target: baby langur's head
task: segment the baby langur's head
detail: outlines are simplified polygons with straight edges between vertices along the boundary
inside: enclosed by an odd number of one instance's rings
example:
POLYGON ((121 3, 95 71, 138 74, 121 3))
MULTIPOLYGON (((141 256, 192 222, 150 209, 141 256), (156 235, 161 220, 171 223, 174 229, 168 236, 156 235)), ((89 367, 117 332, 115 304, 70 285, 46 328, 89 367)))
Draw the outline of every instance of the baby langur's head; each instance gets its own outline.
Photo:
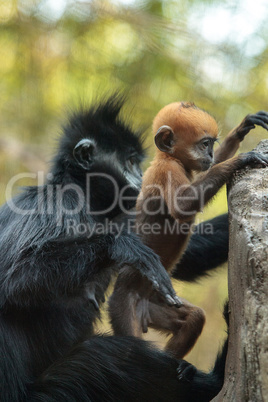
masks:
MULTIPOLYGON (((213 147, 218 135, 218 125, 212 116, 206 112, 198 108, 194 103, 184 102, 176 102, 168 105, 159 111, 153 122, 153 131, 155 138, 155 144, 160 151, 170 155, 171 157, 180 161, 184 166, 186 170, 206 171, 213 162, 213 147)), ((158 153, 158 157, 162 155, 158 153)))

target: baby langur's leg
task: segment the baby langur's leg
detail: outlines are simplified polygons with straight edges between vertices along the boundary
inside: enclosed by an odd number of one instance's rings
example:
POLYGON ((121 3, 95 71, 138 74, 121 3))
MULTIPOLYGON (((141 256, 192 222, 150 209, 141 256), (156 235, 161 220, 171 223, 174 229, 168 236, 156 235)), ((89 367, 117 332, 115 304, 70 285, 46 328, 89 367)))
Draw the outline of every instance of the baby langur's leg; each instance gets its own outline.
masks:
POLYGON ((114 292, 109 300, 109 311, 110 321, 113 329, 114 335, 119 336, 141 336, 140 331, 137 327, 136 312, 137 297, 136 293, 128 292, 124 287, 120 293, 114 292))
POLYGON ((116 281, 113 293, 109 300, 109 312, 111 324, 115 335, 130 335, 139 337, 148 330, 148 323, 150 320, 148 312, 149 299, 153 292, 152 286, 148 280, 142 276, 132 268, 128 267, 124 267, 121 271, 116 281))
POLYGON ((191 350, 202 331, 205 321, 205 315, 202 309, 193 305, 186 300, 181 298, 183 305, 179 308, 165 305, 165 302, 160 299, 155 294, 142 297, 138 292, 130 291, 126 286, 117 286, 109 302, 109 311, 112 325, 115 335, 130 335, 140 337, 148 331, 148 327, 155 329, 165 334, 172 334, 172 335, 166 346, 166 350, 171 352, 176 358, 181 359, 191 350))
POLYGON ((181 358, 190 351, 202 331, 203 326, 205 322, 205 315, 202 309, 193 305, 186 300, 182 299, 182 304, 179 308, 171 306, 167 306, 165 302, 157 292, 153 290, 149 281, 131 268, 125 267, 120 273, 114 287, 114 291, 109 301, 109 311, 111 322, 115 335, 130 335, 140 337, 148 331, 148 327, 156 329, 166 334, 173 334, 166 347, 167 350, 172 352, 177 358, 181 358))
MULTIPOLYGON (((139 337, 148 330, 148 323, 150 322, 149 307, 149 303, 154 294, 158 296, 159 302, 165 304, 166 300, 155 290, 154 290, 150 281, 136 270, 131 267, 124 267, 120 272, 114 286, 114 290, 109 300, 109 313, 112 327, 115 335, 130 335, 139 337)), ((176 309, 181 308, 182 307, 177 305, 176 309)), ((172 306, 175 303, 171 303, 172 306)))
POLYGON ((202 331, 205 321, 205 312, 200 308, 193 305, 186 300, 181 298, 183 305, 179 308, 175 308, 171 306, 167 306, 160 300, 156 297, 152 297, 150 301, 148 314, 150 318, 148 326, 166 334, 173 334, 167 344, 165 349, 172 352, 175 357, 179 359, 183 358, 193 347, 202 331))

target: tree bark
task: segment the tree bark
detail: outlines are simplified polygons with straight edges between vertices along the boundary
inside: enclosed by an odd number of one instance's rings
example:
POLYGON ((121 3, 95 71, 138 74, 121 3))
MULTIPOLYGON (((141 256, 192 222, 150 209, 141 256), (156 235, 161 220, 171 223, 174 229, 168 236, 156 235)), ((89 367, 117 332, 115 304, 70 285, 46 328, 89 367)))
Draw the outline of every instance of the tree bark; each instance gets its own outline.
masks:
MULTIPOLYGON (((268 168, 260 169, 247 169, 237 172, 230 183, 228 192, 229 222, 230 233, 229 238, 229 262, 228 273, 229 303, 229 318, 230 322, 228 352, 225 373, 225 380, 223 388, 219 395, 212 400, 216 402, 222 401, 226 402, 268 401, 268 168)), ((260 143, 255 150, 268 154, 268 139, 260 143)))

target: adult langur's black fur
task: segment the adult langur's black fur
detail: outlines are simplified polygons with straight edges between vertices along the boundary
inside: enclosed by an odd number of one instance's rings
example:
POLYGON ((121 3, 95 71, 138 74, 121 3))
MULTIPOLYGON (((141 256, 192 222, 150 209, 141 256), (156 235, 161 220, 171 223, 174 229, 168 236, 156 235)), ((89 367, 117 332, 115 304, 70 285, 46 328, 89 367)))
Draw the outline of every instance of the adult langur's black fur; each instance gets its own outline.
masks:
POLYGON ((114 183, 121 189, 127 185, 123 207, 128 208, 134 206, 140 183, 140 164, 143 154, 139 136, 134 133, 117 117, 122 104, 113 98, 102 105, 74 114, 65 128, 47 183, 43 186, 27 188, 0 210, 0 374, 1 402, 32 401, 106 401, 210 401, 222 386, 226 347, 211 373, 205 375, 186 362, 177 360, 142 341, 131 337, 93 336, 93 325, 99 314, 99 306, 104 300, 104 294, 114 271, 124 264, 133 265, 146 276, 170 303, 177 303, 168 277, 157 256, 142 244, 136 236, 125 230, 119 235, 107 225, 105 234, 98 231, 98 224, 114 222, 122 207, 117 202, 111 207, 115 194, 114 183), (86 177, 87 173, 99 173, 90 179, 90 192, 86 191, 86 177), (107 178, 107 174, 113 177, 114 182, 107 178), (97 211, 107 210, 104 215, 97 211))
POLYGON ((228 219, 228 214, 223 214, 212 219, 201 223, 196 226, 194 234, 191 237, 186 250, 182 257, 173 270, 172 275, 174 278, 185 281, 193 281, 207 275, 211 270, 218 267, 228 260, 228 244, 229 240, 228 219))

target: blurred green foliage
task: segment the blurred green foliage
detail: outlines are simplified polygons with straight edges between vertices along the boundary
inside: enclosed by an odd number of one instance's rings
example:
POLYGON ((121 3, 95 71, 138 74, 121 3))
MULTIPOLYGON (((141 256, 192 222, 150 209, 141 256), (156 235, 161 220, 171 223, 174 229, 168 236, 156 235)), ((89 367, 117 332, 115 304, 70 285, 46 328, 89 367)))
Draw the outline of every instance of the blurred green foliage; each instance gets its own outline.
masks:
MULTIPOLYGON (((125 118, 133 122, 134 127, 142 127, 147 130, 146 145, 151 146, 150 124, 157 111, 166 104, 178 100, 190 100, 207 110, 220 122, 223 136, 249 113, 268 108, 267 94, 268 82, 268 8, 265 1, 256 0, 252 8, 249 1, 235 1, 192 0, 187 2, 174 0, 117 0, 56 0, 0 0, 0 174, 1 199, 5 201, 5 188, 10 177, 22 171, 34 172, 44 169, 54 151, 61 121, 67 111, 81 104, 90 103, 115 89, 127 93, 128 101, 124 110, 125 118)), ((182 284, 176 285, 179 294, 204 308, 208 316, 205 330, 190 356, 191 361, 206 369, 214 358, 218 345, 218 341, 224 337, 224 326, 221 316, 222 305, 227 293, 226 269, 199 284, 189 285, 182 284)), ((226 211, 226 190, 222 190, 215 200, 199 218, 207 218, 226 211)), ((268 136, 264 129, 256 128, 245 140, 242 146, 243 151, 251 149, 263 138, 268 136)), ((35 184, 32 179, 18 184, 35 184)), ((149 151, 149 160, 153 153, 152 146, 149 151)))

